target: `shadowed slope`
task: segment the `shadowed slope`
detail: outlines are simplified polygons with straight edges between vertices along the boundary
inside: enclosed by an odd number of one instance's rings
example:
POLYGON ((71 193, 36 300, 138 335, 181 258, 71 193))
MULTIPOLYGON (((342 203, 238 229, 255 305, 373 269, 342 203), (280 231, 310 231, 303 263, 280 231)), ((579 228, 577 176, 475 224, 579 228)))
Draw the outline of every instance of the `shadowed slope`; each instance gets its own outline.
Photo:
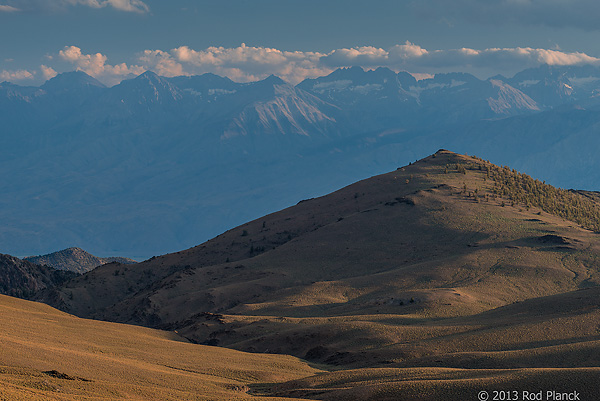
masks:
POLYGON ((121 400, 184 400, 257 399, 246 394, 250 383, 280 381, 303 377, 317 372, 303 363, 289 356, 253 355, 220 348, 189 344, 176 334, 138 327, 79 319, 40 304, 0 295, 0 399, 21 400, 90 400, 94 399, 121 400))
POLYGON ((28 261, 24 260, 8 255, 0 254, 0 294, 5 294, 22 298, 28 298, 33 296, 36 292, 59 285, 76 276, 76 273, 56 270, 50 267, 37 265, 28 261))

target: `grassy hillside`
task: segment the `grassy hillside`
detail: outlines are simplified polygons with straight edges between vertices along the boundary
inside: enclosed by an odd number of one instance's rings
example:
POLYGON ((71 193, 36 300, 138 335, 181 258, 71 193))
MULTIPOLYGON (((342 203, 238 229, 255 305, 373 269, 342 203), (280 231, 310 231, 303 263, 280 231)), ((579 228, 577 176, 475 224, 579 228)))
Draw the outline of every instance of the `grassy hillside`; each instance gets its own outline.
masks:
POLYGON ((547 392, 552 391, 561 394, 553 399, 558 399, 563 394, 576 394, 582 400, 590 400, 597 399, 597 385, 600 374, 599 368, 562 369, 489 369, 410 368, 406 369, 380 368, 343 371, 296 380, 273 388, 270 393, 284 396, 336 401, 363 400, 373 401, 386 400, 392 401, 403 400, 427 401, 452 400, 477 400, 481 391, 485 391, 489 398, 510 397, 514 399, 524 399, 526 393, 541 394, 540 398, 529 399, 552 399, 547 392))
MULTIPOLYGON (((107 265, 70 281, 58 291, 46 294, 46 299, 77 315, 175 330, 192 341, 246 351, 289 354, 328 366, 330 370, 362 369, 434 369, 428 374, 443 380, 448 369, 501 369, 503 379, 518 382, 522 377, 554 377, 542 369, 567 369, 578 378, 598 377, 600 333, 597 326, 600 237, 595 231, 599 225, 600 208, 593 197, 552 187, 517 172, 474 157, 443 151, 387 174, 361 181, 324 197, 303 201, 295 206, 242 225, 196 247, 129 266, 107 265), (527 369, 523 376, 518 369, 527 369)), ((317 386, 308 381, 298 386, 317 386)))
POLYGON ((80 319, 55 310, 48 306, 0 295, 0 400, 193 400, 234 399, 258 399, 248 394, 250 384, 276 382, 304 377, 318 372, 305 363, 288 356, 247 354, 227 349, 190 344, 176 334, 139 327, 80 319))

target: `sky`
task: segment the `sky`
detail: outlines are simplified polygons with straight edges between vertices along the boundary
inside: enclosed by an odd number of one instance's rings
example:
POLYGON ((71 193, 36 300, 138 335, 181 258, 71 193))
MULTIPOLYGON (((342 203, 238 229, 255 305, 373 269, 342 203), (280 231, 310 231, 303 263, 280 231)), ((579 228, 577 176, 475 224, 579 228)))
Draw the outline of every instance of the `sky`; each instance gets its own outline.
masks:
POLYGON ((0 81, 37 86, 61 72, 81 70, 110 86, 149 70, 163 76, 194 75, 210 72, 241 82, 259 80, 273 74, 295 84, 305 79, 325 75, 338 68, 358 65, 366 69, 385 67, 398 71, 408 71, 418 76, 451 71, 470 72, 481 78, 502 74, 508 77, 524 69, 544 64, 559 65, 600 64, 600 1, 591 0, 219 0, 0 0, 0 81))

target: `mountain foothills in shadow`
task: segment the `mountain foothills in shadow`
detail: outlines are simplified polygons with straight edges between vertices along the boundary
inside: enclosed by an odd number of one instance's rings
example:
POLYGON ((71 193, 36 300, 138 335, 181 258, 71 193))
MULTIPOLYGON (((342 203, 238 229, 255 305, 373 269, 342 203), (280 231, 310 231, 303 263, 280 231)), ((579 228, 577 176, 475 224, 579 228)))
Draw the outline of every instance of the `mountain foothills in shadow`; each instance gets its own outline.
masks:
POLYGON ((59 270, 46 266, 42 266, 8 255, 0 254, 0 294, 3 294, 26 299, 31 297, 38 292, 47 288, 53 288, 78 275, 73 272, 59 270))
POLYGON ((96 254, 117 254, 139 259, 189 247, 233 226, 296 203, 300 199, 323 195, 359 179, 378 174, 430 154, 440 147, 459 149, 523 171, 555 185, 592 189, 600 187, 600 170, 595 152, 598 142, 600 69, 596 67, 542 67, 521 72, 511 78, 499 76, 484 80, 462 73, 440 74, 418 81, 412 75, 383 68, 367 72, 357 67, 336 70, 328 76, 306 80, 295 87, 273 76, 259 82, 239 83, 211 74, 198 76, 165 78, 149 72, 109 88, 82 72, 62 73, 39 87, 24 87, 5 82, 0 85, 0 168, 4 178, 0 187, 3 251, 14 254, 47 253, 76 243, 96 254))
POLYGON ((196 247, 131 265, 107 264, 56 287, 38 292, 36 298, 77 316, 172 330, 192 342, 252 352, 286 354, 304 359, 329 372, 283 383, 248 385, 256 394, 314 399, 405 399, 410 400, 475 399, 479 391, 501 390, 578 392, 583 400, 594 396, 600 374, 600 272, 597 267, 600 256, 600 206, 594 193, 560 190, 507 167, 496 166, 482 159, 442 150, 407 166, 356 183, 325 196, 301 201, 296 205, 236 227, 196 247))
POLYGON ((25 257, 24 259, 35 264, 49 266, 59 270, 65 270, 80 273, 85 273, 101 265, 108 263, 115 262, 123 264, 132 264, 137 262, 131 259, 122 257, 109 257, 103 258, 95 256, 87 252, 80 248, 72 247, 45 255, 25 257))

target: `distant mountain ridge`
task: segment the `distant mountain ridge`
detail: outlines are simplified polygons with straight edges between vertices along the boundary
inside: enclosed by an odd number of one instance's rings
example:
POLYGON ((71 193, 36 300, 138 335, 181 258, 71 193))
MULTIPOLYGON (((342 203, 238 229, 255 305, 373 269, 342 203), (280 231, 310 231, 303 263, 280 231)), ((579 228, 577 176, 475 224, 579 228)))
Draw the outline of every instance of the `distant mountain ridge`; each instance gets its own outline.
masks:
POLYGON ((167 78, 148 72, 109 88, 82 72, 60 74, 40 87, 24 87, 4 82, 0 84, 0 169, 5 179, 0 185, 1 242, 5 252, 16 254, 48 253, 75 243, 98 254, 116 254, 141 259, 191 246, 229 228, 302 199, 318 196, 360 179, 389 170, 443 148, 455 149, 524 171, 556 185, 592 190, 600 188, 600 163, 594 153, 600 142, 597 132, 600 126, 600 69, 596 67, 541 67, 520 72, 511 78, 498 76, 485 80, 463 73, 440 74, 417 81, 412 75, 383 68, 367 71, 357 67, 339 69, 328 75, 291 85, 274 76, 255 82, 241 84, 213 74, 167 78))
POLYGON ((21 298, 29 299, 41 290, 53 288, 78 275, 74 272, 62 271, 46 266, 42 266, 8 255, 0 254, 0 294, 8 295, 21 298))
POLYGON ((130 264, 137 263, 135 260, 123 257, 97 257, 87 252, 80 248, 72 247, 63 250, 44 255, 25 257, 24 260, 40 265, 44 265, 52 267, 58 270, 64 270, 79 273, 85 273, 103 264, 115 262, 123 264, 130 264))

